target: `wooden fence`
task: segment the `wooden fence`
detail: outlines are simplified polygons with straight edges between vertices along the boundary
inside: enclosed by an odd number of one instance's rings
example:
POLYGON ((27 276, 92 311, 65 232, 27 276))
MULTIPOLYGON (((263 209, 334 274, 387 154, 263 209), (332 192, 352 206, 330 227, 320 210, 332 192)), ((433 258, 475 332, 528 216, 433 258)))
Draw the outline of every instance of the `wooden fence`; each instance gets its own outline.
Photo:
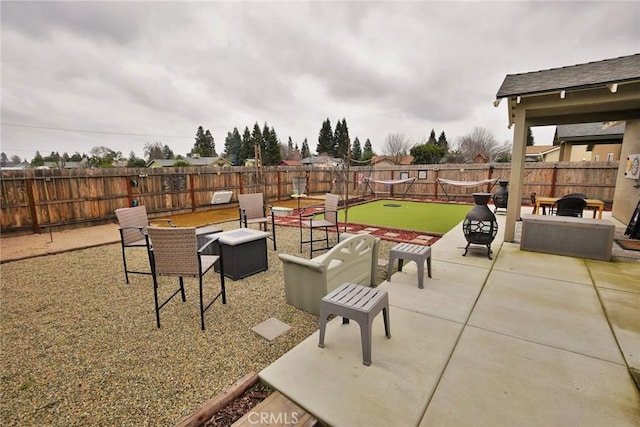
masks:
MULTIPOLYGON (((463 181, 478 181, 489 178, 510 179, 510 164, 449 164, 445 165, 420 165, 385 167, 352 167, 348 169, 311 167, 265 167, 261 169, 242 167, 215 167, 55 170, 44 169, 21 171, 1 171, 1 232, 33 231, 41 232, 43 228, 85 226, 115 221, 114 209, 144 204, 151 216, 233 206, 238 194, 263 192, 267 200, 274 201, 289 199, 293 191, 293 182, 296 178, 305 181, 308 195, 330 192, 360 196, 370 195, 372 188, 378 197, 407 197, 425 199, 446 200, 444 188, 437 184, 436 178, 463 181), (231 190, 233 194, 230 204, 212 206, 211 202, 214 191, 231 190), (367 178, 378 181, 397 180, 416 177, 413 183, 389 185, 383 184, 367 184, 367 178)), ((532 163, 526 165, 522 202, 528 202, 530 192, 536 192, 538 196, 558 196, 573 192, 586 193, 588 197, 603 200, 610 207, 613 197, 618 166, 618 162, 580 162, 576 163, 532 163)), ((450 199, 470 202, 472 192, 497 190, 486 185, 473 188, 449 186, 445 190, 450 199)))

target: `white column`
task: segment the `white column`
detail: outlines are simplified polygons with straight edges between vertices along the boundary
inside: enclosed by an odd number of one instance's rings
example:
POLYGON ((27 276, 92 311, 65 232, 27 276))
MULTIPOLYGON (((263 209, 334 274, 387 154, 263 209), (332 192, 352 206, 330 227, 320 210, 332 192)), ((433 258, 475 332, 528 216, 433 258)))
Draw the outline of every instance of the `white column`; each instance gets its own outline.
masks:
POLYGON ((504 242, 513 242, 515 238, 516 221, 520 218, 522 195, 522 186, 524 178, 526 147, 528 124, 526 120, 526 110, 523 108, 518 108, 515 113, 514 136, 513 141, 508 203, 504 238, 504 242))

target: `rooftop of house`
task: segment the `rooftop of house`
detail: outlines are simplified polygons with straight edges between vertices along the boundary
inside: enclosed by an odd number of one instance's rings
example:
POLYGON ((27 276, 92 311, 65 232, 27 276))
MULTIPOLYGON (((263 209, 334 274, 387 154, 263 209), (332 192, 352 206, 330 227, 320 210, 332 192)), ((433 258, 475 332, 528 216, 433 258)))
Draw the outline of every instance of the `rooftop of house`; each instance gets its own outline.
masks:
POLYGON ((517 74, 510 74, 506 76, 496 96, 499 99, 514 96, 537 94, 565 90, 583 89, 630 82, 635 81, 640 81, 640 54, 632 55, 575 65, 517 74))

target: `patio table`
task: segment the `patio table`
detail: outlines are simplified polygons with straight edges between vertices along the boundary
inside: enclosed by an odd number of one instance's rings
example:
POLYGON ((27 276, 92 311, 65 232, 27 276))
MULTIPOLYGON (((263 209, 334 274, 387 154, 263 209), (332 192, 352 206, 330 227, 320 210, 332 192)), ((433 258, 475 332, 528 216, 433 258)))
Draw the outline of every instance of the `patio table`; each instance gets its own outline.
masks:
MULTIPOLYGON (((533 214, 538 214, 540 210, 541 206, 544 214, 546 207, 552 207, 556 201, 560 199, 559 197, 537 197, 533 214)), ((596 211, 598 215, 598 219, 602 219, 602 214, 604 210, 604 202, 600 200, 596 199, 586 199, 586 206, 593 209, 593 218, 596 218, 596 211)))

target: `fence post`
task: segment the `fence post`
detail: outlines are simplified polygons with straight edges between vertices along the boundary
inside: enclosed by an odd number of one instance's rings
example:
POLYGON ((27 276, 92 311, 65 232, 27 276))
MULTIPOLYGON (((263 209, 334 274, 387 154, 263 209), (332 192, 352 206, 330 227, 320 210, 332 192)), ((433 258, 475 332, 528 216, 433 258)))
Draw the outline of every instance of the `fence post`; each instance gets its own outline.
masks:
POLYGON ((123 178, 127 179, 126 180, 127 197, 128 203, 127 207, 129 207, 133 206, 133 198, 131 178, 130 176, 127 176, 123 178))
MULTIPOLYGON (((488 179, 492 179, 493 172, 494 170, 494 166, 490 165, 489 167, 488 174, 488 179)), ((490 193, 492 185, 489 182, 487 185, 487 193, 490 193)))
POLYGON ((193 173, 189 173, 189 180, 191 203, 191 208, 192 212, 196 212, 196 206, 194 182, 194 178, 193 173))
POLYGON ((557 164, 554 164, 552 171, 552 175, 551 192, 550 197, 555 197, 555 193, 557 176, 557 164))
POLYGON ((277 200, 280 201, 281 199, 281 171, 279 170, 277 170, 277 200))
POLYGON ((439 169, 437 168, 434 169, 435 174, 434 179, 434 196, 435 200, 438 200, 438 179, 439 169))
POLYGON ((28 199, 29 209, 32 219, 32 224, 34 233, 40 233, 40 229, 39 222, 37 216, 37 212, 35 208, 35 202, 33 190, 33 185, 34 179, 33 178, 29 179, 26 179, 26 183, 28 199))

